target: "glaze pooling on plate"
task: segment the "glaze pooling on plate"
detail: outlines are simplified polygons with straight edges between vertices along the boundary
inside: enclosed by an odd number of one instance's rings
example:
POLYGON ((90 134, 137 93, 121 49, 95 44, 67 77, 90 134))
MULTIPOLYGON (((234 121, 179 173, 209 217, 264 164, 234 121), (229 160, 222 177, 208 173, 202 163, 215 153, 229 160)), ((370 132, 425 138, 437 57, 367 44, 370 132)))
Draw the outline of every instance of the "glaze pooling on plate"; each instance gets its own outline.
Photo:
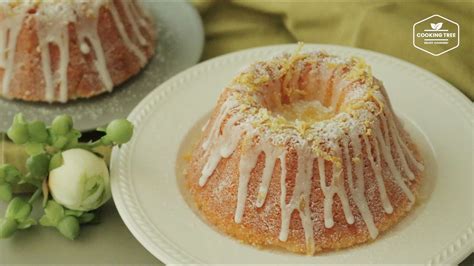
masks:
POLYGON ((97 72, 103 87, 103 91, 111 91, 114 85, 107 64, 102 42, 98 33, 99 12, 103 8, 109 10, 112 16, 114 24, 117 29, 124 44, 139 60, 141 68, 147 63, 147 54, 130 39, 135 37, 143 48, 151 45, 151 41, 143 36, 142 30, 146 30, 148 35, 153 36, 147 21, 147 17, 143 12, 136 1, 112 0, 96 0, 92 1, 74 0, 72 1, 7 1, 0 4, 1 17, 0 24, 0 67, 4 69, 2 84, 2 95, 10 97, 10 85, 15 71, 18 67, 15 62, 16 50, 19 35, 23 28, 25 20, 33 20, 37 34, 38 44, 37 51, 39 51, 44 82, 44 100, 48 102, 59 101, 65 103, 68 99, 68 68, 70 61, 70 28, 73 23, 79 44, 80 52, 84 55, 93 54, 93 66, 97 72), (53 66, 51 50, 52 45, 59 49, 59 61, 58 66, 53 66), (122 18, 117 10, 118 3, 124 11, 126 18, 122 18), (125 21, 131 25, 132 31, 132 37, 126 31, 125 21), (55 90, 59 85, 59 93, 55 96, 55 90))
MULTIPOLYGON (((397 185, 400 193, 410 201, 405 211, 410 210, 415 200, 416 189, 409 185, 421 176, 424 167, 413 143, 401 127, 391 108, 382 84, 372 76, 371 70, 362 59, 353 57, 344 59, 321 52, 286 55, 253 64, 239 75, 223 93, 211 122, 204 129, 204 138, 196 156, 206 158, 198 182, 203 189, 210 178, 226 178, 214 173, 222 159, 228 159, 239 148, 237 198, 234 214, 234 223, 242 224, 246 207, 249 201, 248 187, 252 172, 256 168, 260 154, 265 155, 255 202, 246 208, 261 208, 265 203, 276 165, 280 168, 280 223, 278 239, 283 242, 287 241, 293 212, 297 211, 303 227, 307 254, 313 254, 319 247, 313 231, 315 227, 311 199, 313 176, 319 176, 319 186, 324 196, 324 226, 331 229, 334 225, 333 207, 336 196, 340 200, 346 223, 350 225, 355 223, 354 212, 359 212, 371 238, 375 239, 379 233, 374 216, 380 214, 372 212, 366 193, 364 171, 371 171, 375 177, 376 185, 383 210, 387 214, 393 214, 394 207, 387 194, 385 180, 389 179, 397 185), (287 193, 287 167, 292 164, 286 156, 291 150, 295 151, 297 159, 295 183, 292 194, 287 193), (288 119, 276 112, 282 108, 299 109, 296 119, 288 119), (349 198, 355 202, 355 208, 350 205, 349 198)), ((190 173, 196 170, 193 163, 190 173)), ((192 192, 199 194, 199 190, 192 192)))

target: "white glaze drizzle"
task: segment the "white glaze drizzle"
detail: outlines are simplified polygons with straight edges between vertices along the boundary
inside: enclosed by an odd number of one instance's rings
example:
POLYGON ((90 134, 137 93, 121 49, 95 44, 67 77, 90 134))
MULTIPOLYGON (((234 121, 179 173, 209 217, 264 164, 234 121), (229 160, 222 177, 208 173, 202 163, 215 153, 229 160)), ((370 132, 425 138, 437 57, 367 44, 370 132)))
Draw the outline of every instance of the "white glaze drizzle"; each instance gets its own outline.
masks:
POLYGON ((366 147, 366 151, 373 171, 375 176, 381 199, 383 207, 386 213, 390 214, 393 212, 393 208, 387 194, 384 183, 382 175, 381 161, 380 154, 378 147, 377 141, 375 138, 374 140, 376 144, 373 146, 375 150, 376 162, 375 161, 371 149, 372 146, 368 138, 366 135, 363 135, 364 143, 366 147))
POLYGON ((411 169, 409 167, 407 161, 406 156, 400 145, 401 140, 395 125, 392 117, 389 117, 389 119, 385 119, 384 114, 381 114, 382 118, 388 121, 389 131, 393 134, 392 136, 395 140, 394 142, 396 151, 400 159, 400 163, 403 171, 408 177, 410 180, 414 180, 415 176, 411 169))
POLYGON ((408 177, 412 180, 414 179, 414 175, 407 163, 407 159, 411 161, 409 162, 416 167, 420 171, 424 170, 424 165, 418 162, 410 151, 401 137, 400 132, 394 121, 394 117, 393 113, 389 112, 388 111, 387 116, 389 117, 392 133, 393 131, 396 136, 396 140, 397 139, 396 143, 399 154, 399 155, 403 153, 405 154, 405 156, 401 156, 402 158, 403 169, 408 172, 407 173, 408 177), (401 150, 400 148, 401 145, 401 150))
POLYGON ((314 160, 315 158, 312 151, 308 146, 305 145, 300 148, 296 147, 298 158, 298 166, 296 176, 295 185, 292 197, 289 204, 293 205, 292 209, 297 209, 301 220, 305 235, 305 242, 307 250, 306 251, 310 254, 314 253, 314 246, 315 248, 313 229, 313 221, 311 217, 310 204, 311 203, 310 198, 312 186, 313 166, 314 160))
MULTIPOLYGON (((127 33, 123 22, 122 21, 115 5, 111 5, 109 9, 112 15, 113 19, 121 37, 128 49, 132 51, 139 60, 142 67, 146 64, 146 58, 145 53, 136 46, 130 39, 127 33)), ((129 7, 124 4, 123 3, 124 9, 128 8, 129 7)))
MULTIPOLYGON (((55 100, 65 102, 68 98, 68 79, 67 74, 69 63, 69 31, 68 27, 70 23, 76 23, 76 29, 78 37, 80 51, 87 55, 92 49, 95 55, 94 64, 105 90, 112 91, 113 83, 109 73, 102 45, 97 30, 97 25, 99 18, 100 7, 107 7, 111 13, 116 27, 124 43, 131 52, 136 55, 143 67, 146 62, 146 54, 132 42, 125 29, 124 24, 117 10, 115 1, 107 0, 99 0, 89 2, 81 1, 75 1, 68 3, 36 3, 32 1, 21 2, 15 7, 11 7, 8 2, 1 4, 1 8, 8 13, 0 22, 0 67, 5 70, 2 82, 2 95, 9 97, 10 84, 15 70, 14 57, 18 36, 26 17, 33 16, 36 20, 38 37, 45 91, 44 100, 51 102, 55 100), (51 64, 51 55, 49 50, 51 43, 59 48, 59 61, 58 68, 53 71, 51 64), (33 8, 37 11, 32 14, 27 13, 33 8), (56 97, 55 90, 59 86, 59 92, 56 97), (90 42, 91 48, 86 40, 90 42)), ((143 47, 150 44, 140 31, 140 26, 148 30, 146 20, 140 15, 133 1, 118 0, 122 6, 127 20, 132 27, 133 35, 143 47)))
MULTIPOLYGON (((277 159, 280 161, 280 190, 281 226, 278 239, 287 242, 292 213, 297 209, 305 234, 305 239, 308 253, 313 253, 315 246, 313 232, 313 221, 311 217, 310 203, 314 162, 318 164, 319 185, 324 195, 324 224, 327 229, 334 226, 332 205, 335 194, 339 197, 347 223, 352 225, 355 221, 345 187, 344 176, 346 176, 350 195, 367 227, 370 236, 375 239, 379 233, 365 195, 365 186, 364 161, 362 157, 363 145, 375 178, 385 213, 392 213, 393 209, 385 187, 384 178, 392 178, 405 194, 410 201, 414 202, 414 196, 402 177, 414 174, 407 161, 419 170, 423 169, 423 165, 417 161, 412 152, 402 140, 397 125, 390 120, 395 118, 388 108, 379 118, 381 123, 377 120, 370 126, 372 143, 366 133, 350 132, 331 146, 332 153, 343 165, 333 162, 331 184, 327 185, 326 178, 325 159, 314 154, 310 144, 303 139, 293 145, 298 157, 295 185, 290 201, 286 204, 287 190, 286 184, 287 172, 286 158, 287 150, 273 143, 263 135, 246 120, 245 111, 239 110, 240 103, 231 95, 226 98, 214 119, 207 122, 208 136, 202 144, 207 160, 199 179, 199 185, 204 186, 217 167, 221 158, 230 157, 241 143, 240 153, 237 204, 234 216, 235 223, 241 223, 244 216, 246 202, 248 201, 248 185, 251 174, 261 153, 265 155, 264 165, 256 197, 255 207, 259 208, 264 205, 277 159), (388 164, 391 175, 386 177, 382 173, 382 160, 388 164), (397 167, 391 148, 392 140, 396 149, 395 154, 400 161, 401 170, 397 167), (350 146, 353 152, 351 157, 350 146)), ((325 84, 332 74, 329 69, 323 70, 319 69, 318 73, 325 72, 324 77, 314 78, 309 75, 306 87, 325 84)), ((293 81, 299 77, 295 75, 291 78, 283 79, 282 87, 286 88, 298 85, 293 81)), ((350 84, 338 82, 341 90, 350 84)), ((280 87, 273 84, 273 89, 280 87)), ((315 73, 314 69, 308 73, 315 73)), ((332 103, 338 102, 332 99, 332 103)))
POLYGON ((410 201, 410 202, 414 202, 415 198, 412 192, 404 182, 403 178, 400 172, 397 168, 391 151, 391 147, 387 123, 384 118, 381 118, 382 124, 383 125, 379 125, 380 123, 378 120, 374 123, 378 124, 374 128, 376 138, 382 152, 383 158, 388 165, 390 171, 393 179, 402 190, 410 201), (383 137, 380 126, 382 126, 385 133, 383 137))
POLYGON ((286 160, 286 151, 284 151, 279 157, 281 171, 280 180, 280 186, 281 192, 280 197, 281 219, 281 227, 279 235, 279 240, 283 241, 287 241, 291 214, 286 201, 286 179, 287 175, 286 160))
MULTIPOLYGON (((424 165, 417 161, 413 154, 406 145, 404 141, 403 141, 400 136, 399 142, 407 155, 408 155, 408 158, 412 164, 413 165, 420 171, 423 171, 425 167, 424 166, 424 165)), ((398 130, 398 128, 395 129, 398 130)))
POLYGON ((15 16, 10 19, 5 19, 0 22, 0 66, 5 70, 2 82, 2 95, 8 95, 10 83, 12 78, 15 65, 14 60, 16 52, 16 46, 22 23, 26 15, 26 10, 19 10, 19 14, 15 16))
MULTIPOLYGON (((78 16, 77 26, 76 30, 80 44, 81 52, 88 55, 92 47, 95 57, 93 62, 95 67, 104 87, 108 91, 112 91, 113 87, 113 83, 112 79, 108 70, 104 52, 100 38, 98 32, 98 18, 94 19, 88 18, 84 16, 78 16), (91 47, 87 44, 86 40, 90 42, 91 47)), ((96 6, 94 10, 94 15, 99 13, 100 6, 96 6)))
MULTIPOLYGON (((286 205, 286 167, 285 160, 286 152, 276 147, 255 144, 255 147, 243 147, 239 165, 239 179, 237 204, 234 219, 236 223, 241 223, 248 194, 248 184, 251 173, 257 162, 260 153, 265 152, 265 164, 259 189, 256 206, 261 207, 264 203, 276 160, 280 160, 281 174, 281 196, 280 200, 281 210, 281 227, 279 238, 282 242, 287 240, 291 215, 294 210, 298 210, 305 232, 306 240, 309 248, 314 246, 312 235, 312 222, 309 206, 312 170, 314 158, 308 155, 308 148, 297 149, 298 155, 298 167, 295 188, 290 202, 286 205), (302 202, 302 207, 298 208, 302 202)), ((204 141, 202 146, 209 154, 199 182, 200 186, 204 186, 222 158, 227 158, 234 152, 242 136, 246 131, 245 127, 234 123, 243 118, 237 113, 231 113, 238 106, 236 101, 228 100, 223 105, 215 120, 209 133, 209 138, 204 141), (227 121, 220 136, 221 125, 227 117, 227 121)), ((364 175, 360 158, 362 152, 362 144, 359 135, 355 134, 343 140, 342 153, 338 148, 336 154, 343 160, 348 179, 349 189, 372 238, 377 238, 378 230, 374 222, 373 217, 365 197, 364 175), (360 159, 353 161, 349 153, 349 140, 354 152, 354 158, 360 159)), ((393 157, 381 133, 381 129, 375 125, 376 143, 375 149, 376 163, 374 160, 369 141, 365 135, 362 136, 371 165, 375 175, 384 210, 388 213, 394 212, 386 193, 380 166, 382 157, 388 163, 394 179, 411 201, 413 195, 401 178, 401 172, 396 168, 393 157), (383 156, 379 152, 379 142, 381 147, 383 156)), ((330 187, 326 185, 325 174, 325 159, 317 158, 321 187, 324 194, 324 221, 325 227, 330 228, 334 225, 332 214, 333 196, 338 195, 341 200, 346 220, 348 224, 354 223, 354 217, 350 209, 347 193, 344 188, 343 169, 333 163, 332 180, 330 187)), ((254 135, 246 135, 245 139, 252 139, 254 135)), ((252 142, 248 140, 244 143, 252 142)))
MULTIPOLYGON (((339 166, 333 163, 332 174, 332 179, 330 187, 326 185, 325 162, 324 158, 318 158, 318 167, 320 179, 320 185, 324 195, 324 220, 326 228, 330 228, 334 225, 332 208, 334 195, 336 195, 340 198, 345 216, 348 224, 354 224, 354 218, 350 209, 348 198, 344 188, 343 169, 339 166)), ((337 149, 337 154, 340 158, 340 149, 337 149)))
POLYGON ((39 38, 39 45, 41 56, 41 60, 43 76, 45 84, 45 100, 48 101, 52 101, 54 97, 54 90, 52 72, 50 59, 51 57, 50 55, 49 42, 43 38, 39 38))
POLYGON ((129 22, 131 23, 132 29, 140 44, 140 45, 145 46, 147 45, 147 41, 141 32, 138 23, 138 18, 137 18, 135 13, 131 11, 133 5, 133 1, 127 1, 123 2, 124 7, 124 11, 129 22))
POLYGON ((366 224, 370 235, 373 239, 377 237, 378 233, 378 229, 374 223, 373 217, 368 205, 365 195, 365 189, 363 167, 363 161, 361 157, 362 152, 360 139, 358 134, 351 132, 350 138, 354 155, 353 159, 345 157, 349 164, 354 164, 354 168, 355 180, 353 178, 352 171, 347 171, 349 177, 348 181, 352 196, 356 204, 363 219, 366 224))
MULTIPOLYGON (((142 15, 138 9, 137 2, 132 2, 130 6, 130 9, 133 15, 136 18, 139 25, 145 28, 146 28, 147 24, 147 22, 142 15)), ((142 11, 143 11, 143 7, 140 7, 142 11)), ((150 32, 147 33, 151 34, 150 32)))
MULTIPOLYGON (((245 204, 247 200, 247 196, 248 184, 252 170, 253 170, 257 162, 261 150, 257 147, 253 148, 249 147, 243 147, 241 157, 239 164, 239 179, 237 199, 237 203, 234 220, 237 223, 241 223, 244 212, 245 204), (248 148, 248 150, 244 152, 244 149, 248 148)), ((244 137, 248 140, 244 140, 244 142, 248 143, 252 141, 253 135, 248 135, 244 137)))
POLYGON ((268 189, 274 169, 277 160, 282 153, 281 149, 275 148, 268 144, 263 146, 263 150, 265 155, 265 162, 262 177, 261 183, 258 191, 256 205, 258 207, 262 207, 265 201, 268 191, 268 189))

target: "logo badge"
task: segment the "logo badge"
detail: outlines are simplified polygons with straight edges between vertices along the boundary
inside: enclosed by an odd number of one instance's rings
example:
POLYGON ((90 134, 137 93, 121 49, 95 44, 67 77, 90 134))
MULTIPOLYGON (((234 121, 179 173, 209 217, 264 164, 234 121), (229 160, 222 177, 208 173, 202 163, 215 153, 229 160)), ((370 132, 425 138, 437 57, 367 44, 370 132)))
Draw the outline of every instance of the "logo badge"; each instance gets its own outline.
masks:
POLYGON ((458 47, 460 38, 460 29, 459 24, 447 18, 437 15, 433 15, 429 17, 417 22, 413 26, 413 43, 414 47, 430 54, 434 56, 438 56, 443 54, 458 47))

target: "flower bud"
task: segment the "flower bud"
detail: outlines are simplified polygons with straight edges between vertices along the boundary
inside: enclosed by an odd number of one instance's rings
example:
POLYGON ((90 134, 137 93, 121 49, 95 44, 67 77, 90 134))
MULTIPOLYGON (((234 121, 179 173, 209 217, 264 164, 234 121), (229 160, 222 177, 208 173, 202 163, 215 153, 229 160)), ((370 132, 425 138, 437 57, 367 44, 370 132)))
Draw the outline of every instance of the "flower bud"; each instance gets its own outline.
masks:
POLYGON ((107 126, 106 131, 106 138, 112 141, 113 143, 118 144, 123 144, 129 141, 131 138, 133 134, 133 126, 128 120, 124 119, 118 119, 113 121, 107 126))
POLYGON ((109 172, 104 160, 91 152, 83 149, 73 149, 62 152, 62 165, 52 170, 49 176, 49 189, 55 201, 69 209, 81 211, 88 211, 96 209, 103 205, 111 197, 109 172))
POLYGON ((9 218, 21 221, 29 217, 30 214, 32 210, 32 205, 25 200, 19 197, 14 197, 10 202, 7 208, 6 213, 6 217, 9 218))

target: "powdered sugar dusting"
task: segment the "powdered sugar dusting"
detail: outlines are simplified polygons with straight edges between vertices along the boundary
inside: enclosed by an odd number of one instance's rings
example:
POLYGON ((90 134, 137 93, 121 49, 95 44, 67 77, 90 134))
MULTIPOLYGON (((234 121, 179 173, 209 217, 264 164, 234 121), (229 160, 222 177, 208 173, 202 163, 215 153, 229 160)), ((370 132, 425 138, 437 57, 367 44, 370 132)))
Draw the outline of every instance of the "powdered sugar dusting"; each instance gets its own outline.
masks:
POLYGON ((223 191, 229 186, 228 176, 220 176, 215 171, 219 166, 219 162, 231 156, 235 150, 239 150, 238 166, 232 166, 238 171, 236 179, 238 183, 233 223, 251 226, 253 221, 245 221, 245 211, 262 208, 263 227, 267 228, 278 241, 287 242, 290 232, 299 231, 308 254, 315 253, 318 238, 325 228, 346 227, 334 214, 333 205, 340 204, 347 224, 363 224, 371 238, 376 238, 379 233, 376 221, 386 213, 392 212, 390 199, 385 196, 385 179, 391 179, 411 203, 414 199, 413 194, 408 187, 410 176, 416 170, 411 168, 421 162, 410 162, 414 158, 412 152, 404 146, 392 113, 381 91, 381 87, 372 76, 369 68, 361 59, 341 59, 322 52, 303 54, 287 54, 251 65, 235 79, 217 108, 214 117, 205 133, 206 137, 201 148, 206 162, 202 169, 199 186, 204 189, 208 180, 219 177, 219 181, 212 191, 213 195, 227 197, 223 191), (271 183, 272 173, 278 159, 280 163, 280 193, 266 196, 271 183), (276 228, 274 220, 267 220, 274 212, 276 195, 280 197, 280 226, 278 236, 274 232, 276 228), (323 193, 322 211, 315 212, 312 197, 315 192, 314 185, 323 193), (364 171, 372 171, 378 175, 377 187, 370 186, 366 188, 364 171), (384 200, 384 207, 379 210, 370 209, 370 201, 378 191, 384 200), (258 186, 250 177, 256 167, 261 175, 258 186), (300 222, 296 230, 292 218, 294 212, 298 213, 300 222), (287 189, 288 170, 292 172, 292 190, 287 189), (281 112, 288 107, 292 113, 281 112), (270 197, 269 204, 265 205, 266 197, 270 197), (251 188, 259 187, 253 195, 251 188), (388 164, 388 168, 381 164, 382 160, 388 164), (263 163, 259 158, 261 153, 264 159, 263 163), (391 152, 391 145, 396 149, 391 152))

